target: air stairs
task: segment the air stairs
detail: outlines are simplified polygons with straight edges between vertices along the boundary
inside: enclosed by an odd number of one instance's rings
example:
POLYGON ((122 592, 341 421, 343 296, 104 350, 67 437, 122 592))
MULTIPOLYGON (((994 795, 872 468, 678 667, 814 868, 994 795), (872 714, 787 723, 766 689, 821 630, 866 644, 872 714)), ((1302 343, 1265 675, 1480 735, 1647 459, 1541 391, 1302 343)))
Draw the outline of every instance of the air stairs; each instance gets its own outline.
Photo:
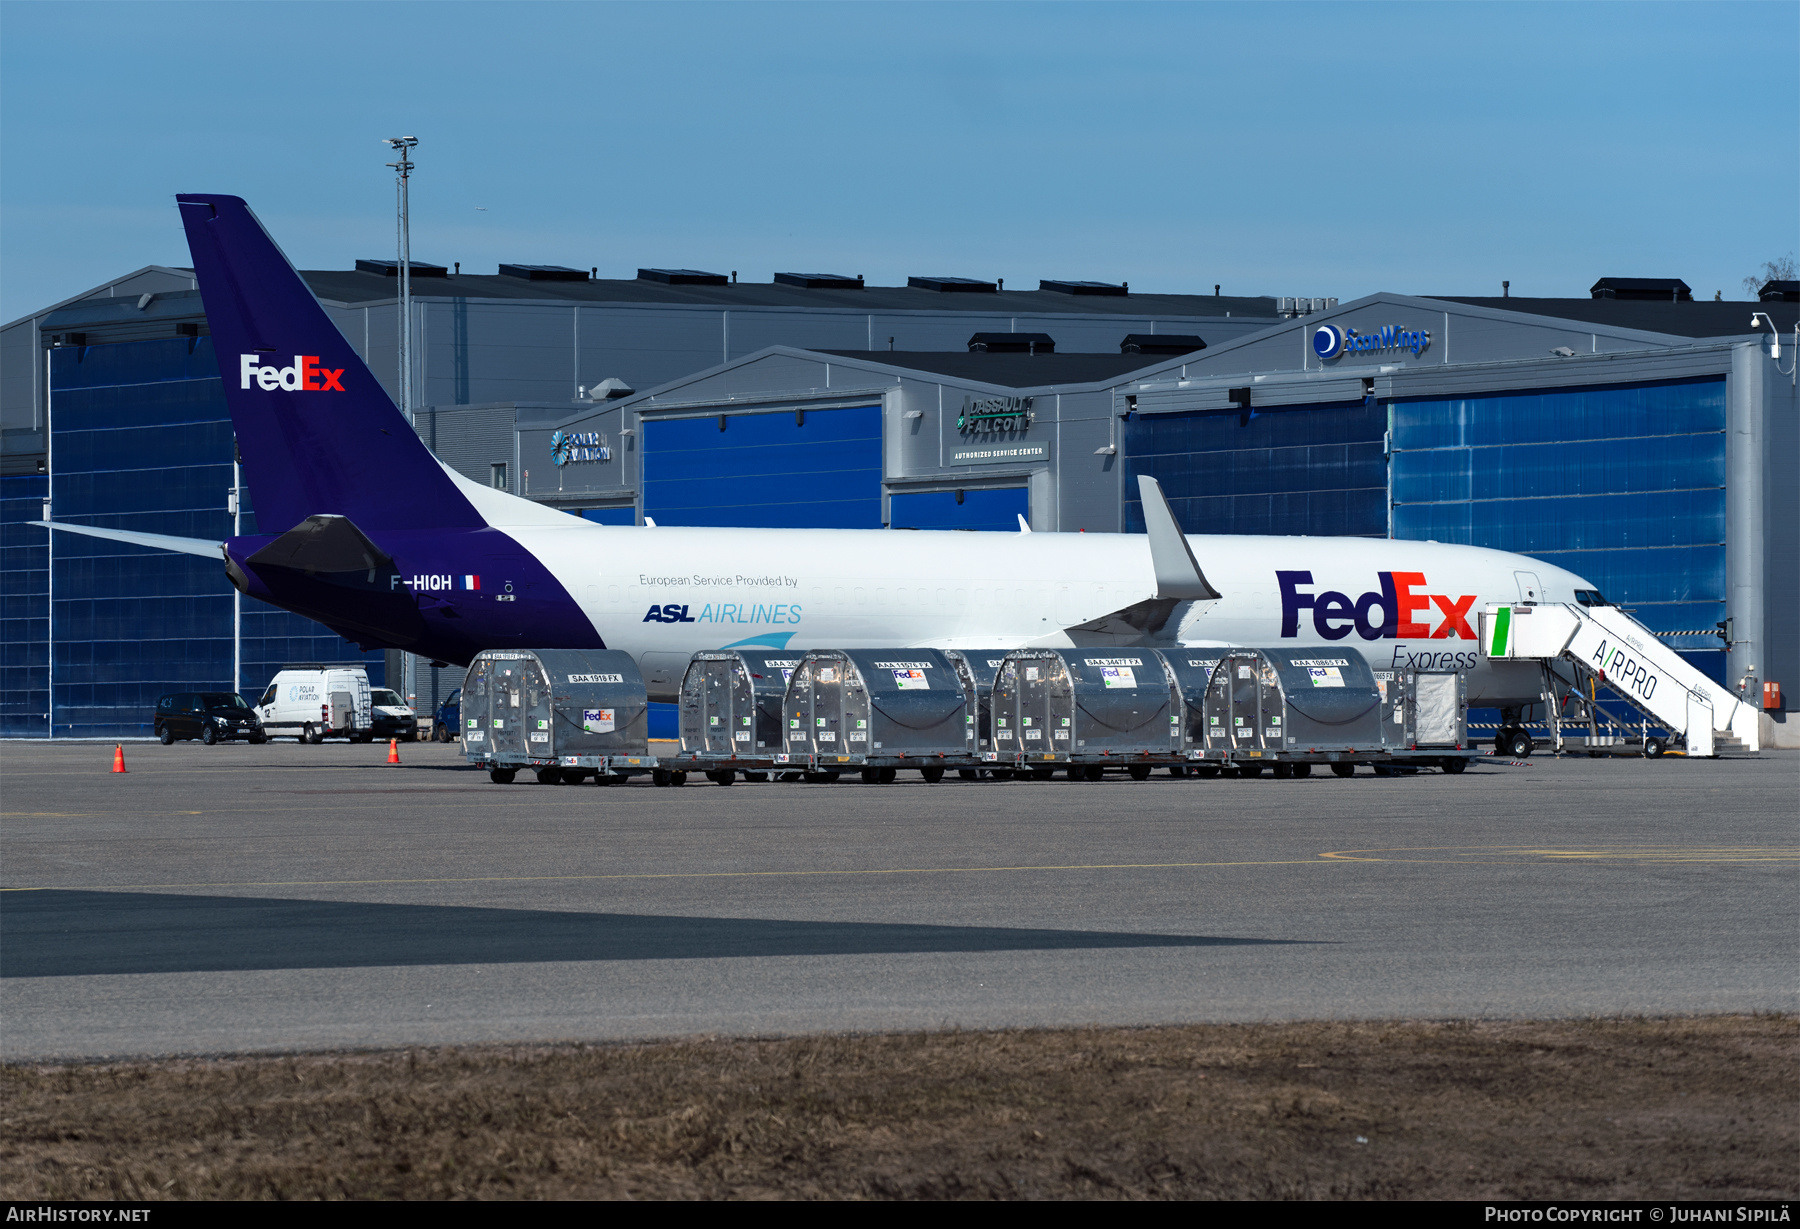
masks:
MULTIPOLYGON (((1684 743, 1689 757, 1712 757, 1731 752, 1752 753, 1760 750, 1760 715, 1756 709, 1694 668, 1641 624, 1617 607, 1522 603, 1490 606, 1480 614, 1480 643, 1490 661, 1539 661, 1549 678, 1553 664, 1573 666, 1577 693, 1583 695, 1591 715, 1596 686, 1605 686, 1651 722, 1662 727, 1684 743)), ((1560 743, 1560 725, 1551 723, 1560 743)))

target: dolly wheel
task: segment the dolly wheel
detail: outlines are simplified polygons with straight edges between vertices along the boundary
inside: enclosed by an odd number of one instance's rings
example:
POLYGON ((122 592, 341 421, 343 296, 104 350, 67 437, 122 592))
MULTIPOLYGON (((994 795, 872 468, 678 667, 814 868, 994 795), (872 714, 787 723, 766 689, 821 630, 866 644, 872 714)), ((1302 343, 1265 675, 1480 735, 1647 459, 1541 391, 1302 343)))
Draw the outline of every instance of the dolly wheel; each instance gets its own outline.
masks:
POLYGON ((1127 771, 1133 781, 1143 781, 1148 780, 1151 774, 1151 765, 1135 764, 1129 766, 1127 771))
POLYGON ((1347 778, 1354 775, 1356 766, 1352 763, 1342 763, 1334 762, 1330 766, 1334 775, 1343 778, 1347 778))
POLYGON ((509 785, 513 783, 515 778, 515 769, 495 767, 490 770, 490 779, 493 783, 501 785, 509 785))
POLYGON ((941 767, 921 768, 921 776, 925 782, 933 784, 940 782, 945 777, 945 769, 941 767))

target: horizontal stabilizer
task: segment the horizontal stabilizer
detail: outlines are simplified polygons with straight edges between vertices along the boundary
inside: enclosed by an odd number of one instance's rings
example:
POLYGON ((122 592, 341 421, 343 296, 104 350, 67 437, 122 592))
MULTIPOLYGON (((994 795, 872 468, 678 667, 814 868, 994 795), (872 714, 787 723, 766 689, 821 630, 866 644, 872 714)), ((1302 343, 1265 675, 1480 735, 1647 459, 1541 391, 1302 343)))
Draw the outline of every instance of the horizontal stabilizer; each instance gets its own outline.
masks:
POLYGON ((33 521, 28 523, 36 526, 155 549, 219 559, 223 557, 223 543, 219 541, 82 525, 64 522, 33 521))
POLYGON ((1160 599, 1193 600, 1213 600, 1221 596, 1206 579, 1157 481, 1149 476, 1139 476, 1138 481, 1157 585, 1156 597, 1160 599))

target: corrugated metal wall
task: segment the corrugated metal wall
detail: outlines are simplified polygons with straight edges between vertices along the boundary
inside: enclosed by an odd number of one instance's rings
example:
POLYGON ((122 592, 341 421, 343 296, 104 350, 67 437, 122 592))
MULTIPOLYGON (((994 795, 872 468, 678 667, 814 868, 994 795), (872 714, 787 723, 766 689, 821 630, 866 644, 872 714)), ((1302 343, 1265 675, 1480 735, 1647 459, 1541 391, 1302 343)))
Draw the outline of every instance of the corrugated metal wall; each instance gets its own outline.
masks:
POLYGON ((514 411, 510 405, 466 407, 452 406, 428 406, 415 411, 414 428, 423 441, 439 459, 465 477, 485 485, 492 485, 493 465, 506 465, 506 490, 517 495, 522 487, 514 462, 514 411))

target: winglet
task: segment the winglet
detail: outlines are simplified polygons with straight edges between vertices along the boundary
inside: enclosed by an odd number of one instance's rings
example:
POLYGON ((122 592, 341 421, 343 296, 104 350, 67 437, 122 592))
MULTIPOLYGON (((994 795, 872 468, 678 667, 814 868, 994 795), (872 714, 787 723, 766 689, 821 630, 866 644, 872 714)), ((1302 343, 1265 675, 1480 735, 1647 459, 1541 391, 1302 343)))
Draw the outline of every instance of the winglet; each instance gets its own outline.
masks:
POLYGON ((1157 586, 1157 598, 1184 600, 1212 600, 1222 596, 1207 581, 1158 483, 1154 478, 1140 475, 1138 481, 1157 586))
POLYGON ((1023 514, 1018 514, 1019 533, 1028 534, 1032 532, 1028 523, 1023 514))

